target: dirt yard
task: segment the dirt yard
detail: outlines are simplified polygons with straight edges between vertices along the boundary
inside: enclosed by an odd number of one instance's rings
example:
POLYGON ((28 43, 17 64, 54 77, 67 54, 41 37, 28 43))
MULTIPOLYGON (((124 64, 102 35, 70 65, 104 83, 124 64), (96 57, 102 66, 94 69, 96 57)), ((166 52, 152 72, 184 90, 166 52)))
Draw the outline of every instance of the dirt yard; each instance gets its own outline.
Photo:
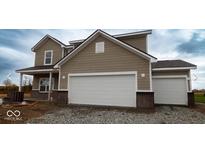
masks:
MULTIPOLYGON (((30 98, 31 97, 31 93, 25 93, 24 96, 26 98, 30 98)), ((0 94, 0 98, 3 98, 7 97, 7 94, 0 94)))
POLYGON ((40 117, 45 114, 49 114, 54 112, 58 110, 63 107, 58 106, 53 103, 45 102, 34 102, 26 105, 16 104, 6 104, 0 105, 0 124, 16 124, 14 123, 20 124, 24 123, 28 120, 32 118, 35 118, 40 117), (9 117, 10 115, 12 117, 9 117), (9 113, 9 116, 8 115, 9 113), (17 115, 14 115, 15 114, 17 115))

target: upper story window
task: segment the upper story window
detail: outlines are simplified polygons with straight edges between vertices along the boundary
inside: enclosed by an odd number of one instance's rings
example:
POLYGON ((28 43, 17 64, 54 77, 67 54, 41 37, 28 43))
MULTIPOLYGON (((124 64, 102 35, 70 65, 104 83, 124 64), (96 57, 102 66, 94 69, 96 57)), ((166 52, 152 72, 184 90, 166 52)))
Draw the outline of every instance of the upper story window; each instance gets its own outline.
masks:
POLYGON ((96 42, 95 47, 95 53, 104 53, 104 42, 96 42))
POLYGON ((51 50, 46 50, 44 56, 44 65, 51 65, 52 63, 53 55, 53 51, 51 50))

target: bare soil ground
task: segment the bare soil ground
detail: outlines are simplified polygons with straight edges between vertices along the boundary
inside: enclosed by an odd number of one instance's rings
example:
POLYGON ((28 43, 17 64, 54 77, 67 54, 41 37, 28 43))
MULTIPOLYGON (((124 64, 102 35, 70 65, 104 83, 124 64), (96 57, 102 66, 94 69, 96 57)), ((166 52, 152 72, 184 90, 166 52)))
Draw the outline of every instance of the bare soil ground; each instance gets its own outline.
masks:
POLYGON ((36 118, 41 116, 47 113, 52 113, 58 110, 63 107, 61 107, 56 105, 56 104, 48 102, 34 102, 26 105, 16 104, 6 104, 0 105, 0 124, 20 124, 24 123, 28 120, 32 118, 36 118), (10 112, 11 117, 8 116, 7 113, 10 110, 19 114, 17 111, 20 111, 20 115, 17 117, 10 112))
MULTIPOLYGON (((26 98, 30 98, 31 97, 31 93, 25 93, 24 96, 26 98)), ((0 98, 3 98, 7 97, 7 94, 0 94, 0 98)))

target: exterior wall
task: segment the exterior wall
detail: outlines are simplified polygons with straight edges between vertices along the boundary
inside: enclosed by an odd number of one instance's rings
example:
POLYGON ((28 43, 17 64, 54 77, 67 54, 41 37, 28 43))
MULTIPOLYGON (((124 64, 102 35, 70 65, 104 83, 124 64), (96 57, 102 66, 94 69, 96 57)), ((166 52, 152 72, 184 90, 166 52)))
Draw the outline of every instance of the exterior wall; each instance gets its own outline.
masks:
POLYGON ((68 84, 67 76, 68 78, 68 73, 87 73, 108 72, 112 72, 133 71, 137 71, 138 77, 138 81, 137 85, 139 90, 150 90, 149 63, 149 61, 143 58, 132 53, 126 49, 121 47, 106 39, 100 36, 97 38, 87 46, 83 49, 76 55, 61 66, 60 73, 61 77, 60 78, 60 88, 63 90, 67 89, 68 84), (105 52, 96 54, 95 51, 95 43, 100 41, 104 41, 105 45, 105 52), (141 77, 141 73, 145 73, 145 77, 141 77), (62 78, 64 75, 65 79, 62 78))
MULTIPOLYGON (((42 78, 49 78, 49 74, 37 74, 33 75, 33 85, 32 89, 35 90, 39 90, 39 79, 42 78)), ((58 87, 58 79, 59 75, 57 74, 52 74, 52 78, 54 78, 54 89, 56 89, 57 91, 58 87)))
POLYGON ((192 91, 191 86, 190 74, 190 70, 178 70, 172 71, 174 70, 170 70, 168 71, 154 71, 152 72, 152 76, 173 76, 182 75, 186 75, 188 78, 188 82, 187 80, 188 84, 188 91, 192 91))
POLYGON ((61 46, 57 43, 50 39, 48 39, 44 44, 37 49, 35 49, 35 66, 40 66, 44 65, 44 55, 46 50, 53 50, 53 58, 52 65, 53 65, 59 61, 62 57, 62 50, 61 46))
POLYGON ((147 52, 147 36, 145 35, 140 37, 139 36, 137 37, 127 37, 121 38, 118 40, 120 40, 128 44, 141 50, 147 52))

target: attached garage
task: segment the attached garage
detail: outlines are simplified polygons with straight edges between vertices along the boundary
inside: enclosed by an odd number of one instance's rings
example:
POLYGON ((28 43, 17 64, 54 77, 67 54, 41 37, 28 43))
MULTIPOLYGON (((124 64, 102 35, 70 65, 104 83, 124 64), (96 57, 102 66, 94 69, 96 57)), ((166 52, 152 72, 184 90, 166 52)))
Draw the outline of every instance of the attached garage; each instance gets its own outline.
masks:
POLYGON ((68 94, 69 96, 69 104, 75 104, 92 105, 113 106, 132 107, 136 107, 136 101, 137 77, 136 72, 124 72, 120 73, 106 73, 76 74, 69 74, 69 80, 68 84, 69 90, 68 94))
POLYGON ((155 104, 162 104, 179 105, 188 105, 187 94, 188 89, 187 80, 186 76, 184 76, 179 77, 153 77, 153 84, 154 98, 155 104))

